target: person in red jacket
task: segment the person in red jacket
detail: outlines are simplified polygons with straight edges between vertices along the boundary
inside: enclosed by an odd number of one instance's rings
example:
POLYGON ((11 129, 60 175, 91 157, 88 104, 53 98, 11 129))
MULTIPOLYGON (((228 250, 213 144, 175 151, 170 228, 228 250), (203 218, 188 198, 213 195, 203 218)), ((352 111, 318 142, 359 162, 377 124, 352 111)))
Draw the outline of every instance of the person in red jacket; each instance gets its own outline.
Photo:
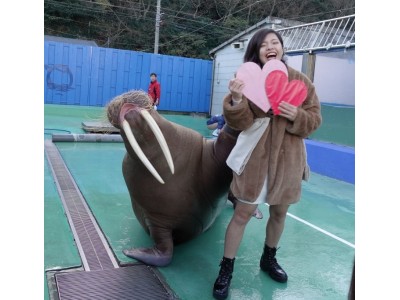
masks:
POLYGON ((150 81, 151 79, 148 89, 148 93, 151 98, 152 98, 153 102, 153 106, 156 110, 159 104, 160 100, 161 89, 160 84, 157 80, 157 74, 155 73, 151 73, 150 76, 150 81))

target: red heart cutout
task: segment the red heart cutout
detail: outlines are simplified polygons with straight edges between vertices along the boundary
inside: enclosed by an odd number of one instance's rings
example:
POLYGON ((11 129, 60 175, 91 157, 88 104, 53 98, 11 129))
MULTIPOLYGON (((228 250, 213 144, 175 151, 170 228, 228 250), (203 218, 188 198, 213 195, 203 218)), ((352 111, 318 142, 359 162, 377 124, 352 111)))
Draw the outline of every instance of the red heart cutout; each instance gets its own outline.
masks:
POLYGON ((307 87, 303 81, 299 80, 293 80, 289 82, 287 74, 279 70, 275 70, 269 73, 265 81, 265 87, 266 93, 271 105, 271 107, 275 115, 281 114, 278 108, 280 102, 285 101, 297 107, 303 103, 307 96, 307 87))
POLYGON ((241 65, 237 71, 236 78, 241 79, 245 84, 243 89, 243 93, 246 97, 260 108, 266 113, 271 107, 269 100, 268 100, 265 88, 264 88, 266 79, 269 73, 275 70, 279 70, 286 74, 287 74, 287 69, 285 65, 280 61, 276 60, 271 60, 265 64, 262 69, 255 63, 251 62, 247 62, 241 65))

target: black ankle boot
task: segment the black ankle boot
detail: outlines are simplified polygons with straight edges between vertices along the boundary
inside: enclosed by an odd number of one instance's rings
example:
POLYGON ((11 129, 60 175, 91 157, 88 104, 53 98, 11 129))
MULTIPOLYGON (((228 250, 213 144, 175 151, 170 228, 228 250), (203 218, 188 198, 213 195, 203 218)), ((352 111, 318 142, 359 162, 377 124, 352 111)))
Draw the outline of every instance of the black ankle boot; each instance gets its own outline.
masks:
POLYGON ((217 299, 226 299, 228 295, 230 283, 231 282, 234 265, 235 258, 231 259, 224 257, 223 257, 220 263, 220 269, 219 274, 214 284, 213 291, 213 296, 217 299))
POLYGON ((263 271, 267 272, 270 276, 270 277, 276 281, 283 283, 287 282, 288 277, 286 273, 277 262, 276 258, 275 257, 277 249, 276 248, 272 248, 268 247, 265 243, 263 253, 261 257, 260 263, 260 267, 263 271))

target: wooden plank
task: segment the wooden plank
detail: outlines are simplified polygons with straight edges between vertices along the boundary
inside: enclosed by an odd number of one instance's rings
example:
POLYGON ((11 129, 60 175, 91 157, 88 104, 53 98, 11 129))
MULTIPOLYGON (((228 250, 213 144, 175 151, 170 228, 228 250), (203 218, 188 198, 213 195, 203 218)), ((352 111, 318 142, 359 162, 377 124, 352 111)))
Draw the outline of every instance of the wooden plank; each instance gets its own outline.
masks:
POLYGON ((92 132, 97 133, 101 132, 110 133, 118 133, 121 131, 112 125, 112 124, 108 122, 90 121, 85 121, 87 122, 82 122, 82 128, 87 132, 92 132))

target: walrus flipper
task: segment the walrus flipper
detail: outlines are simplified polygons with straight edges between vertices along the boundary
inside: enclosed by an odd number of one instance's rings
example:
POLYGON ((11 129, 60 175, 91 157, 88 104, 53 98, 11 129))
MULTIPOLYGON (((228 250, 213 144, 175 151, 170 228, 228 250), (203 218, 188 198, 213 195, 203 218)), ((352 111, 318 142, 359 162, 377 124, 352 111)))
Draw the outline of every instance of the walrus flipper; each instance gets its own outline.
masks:
POLYGON ((172 232, 167 228, 160 227, 154 226, 149 226, 150 235, 153 239, 156 245, 152 248, 135 248, 123 250, 123 253, 127 256, 133 258, 142 262, 146 264, 155 266, 162 267, 166 266, 170 264, 172 260, 173 252, 174 245, 173 244, 172 232))
POLYGON ((172 254, 166 254, 155 247, 151 248, 135 248, 123 250, 123 253, 127 256, 133 258, 142 262, 146 264, 147 265, 151 265, 155 266, 162 267, 169 265, 172 259, 172 254))

